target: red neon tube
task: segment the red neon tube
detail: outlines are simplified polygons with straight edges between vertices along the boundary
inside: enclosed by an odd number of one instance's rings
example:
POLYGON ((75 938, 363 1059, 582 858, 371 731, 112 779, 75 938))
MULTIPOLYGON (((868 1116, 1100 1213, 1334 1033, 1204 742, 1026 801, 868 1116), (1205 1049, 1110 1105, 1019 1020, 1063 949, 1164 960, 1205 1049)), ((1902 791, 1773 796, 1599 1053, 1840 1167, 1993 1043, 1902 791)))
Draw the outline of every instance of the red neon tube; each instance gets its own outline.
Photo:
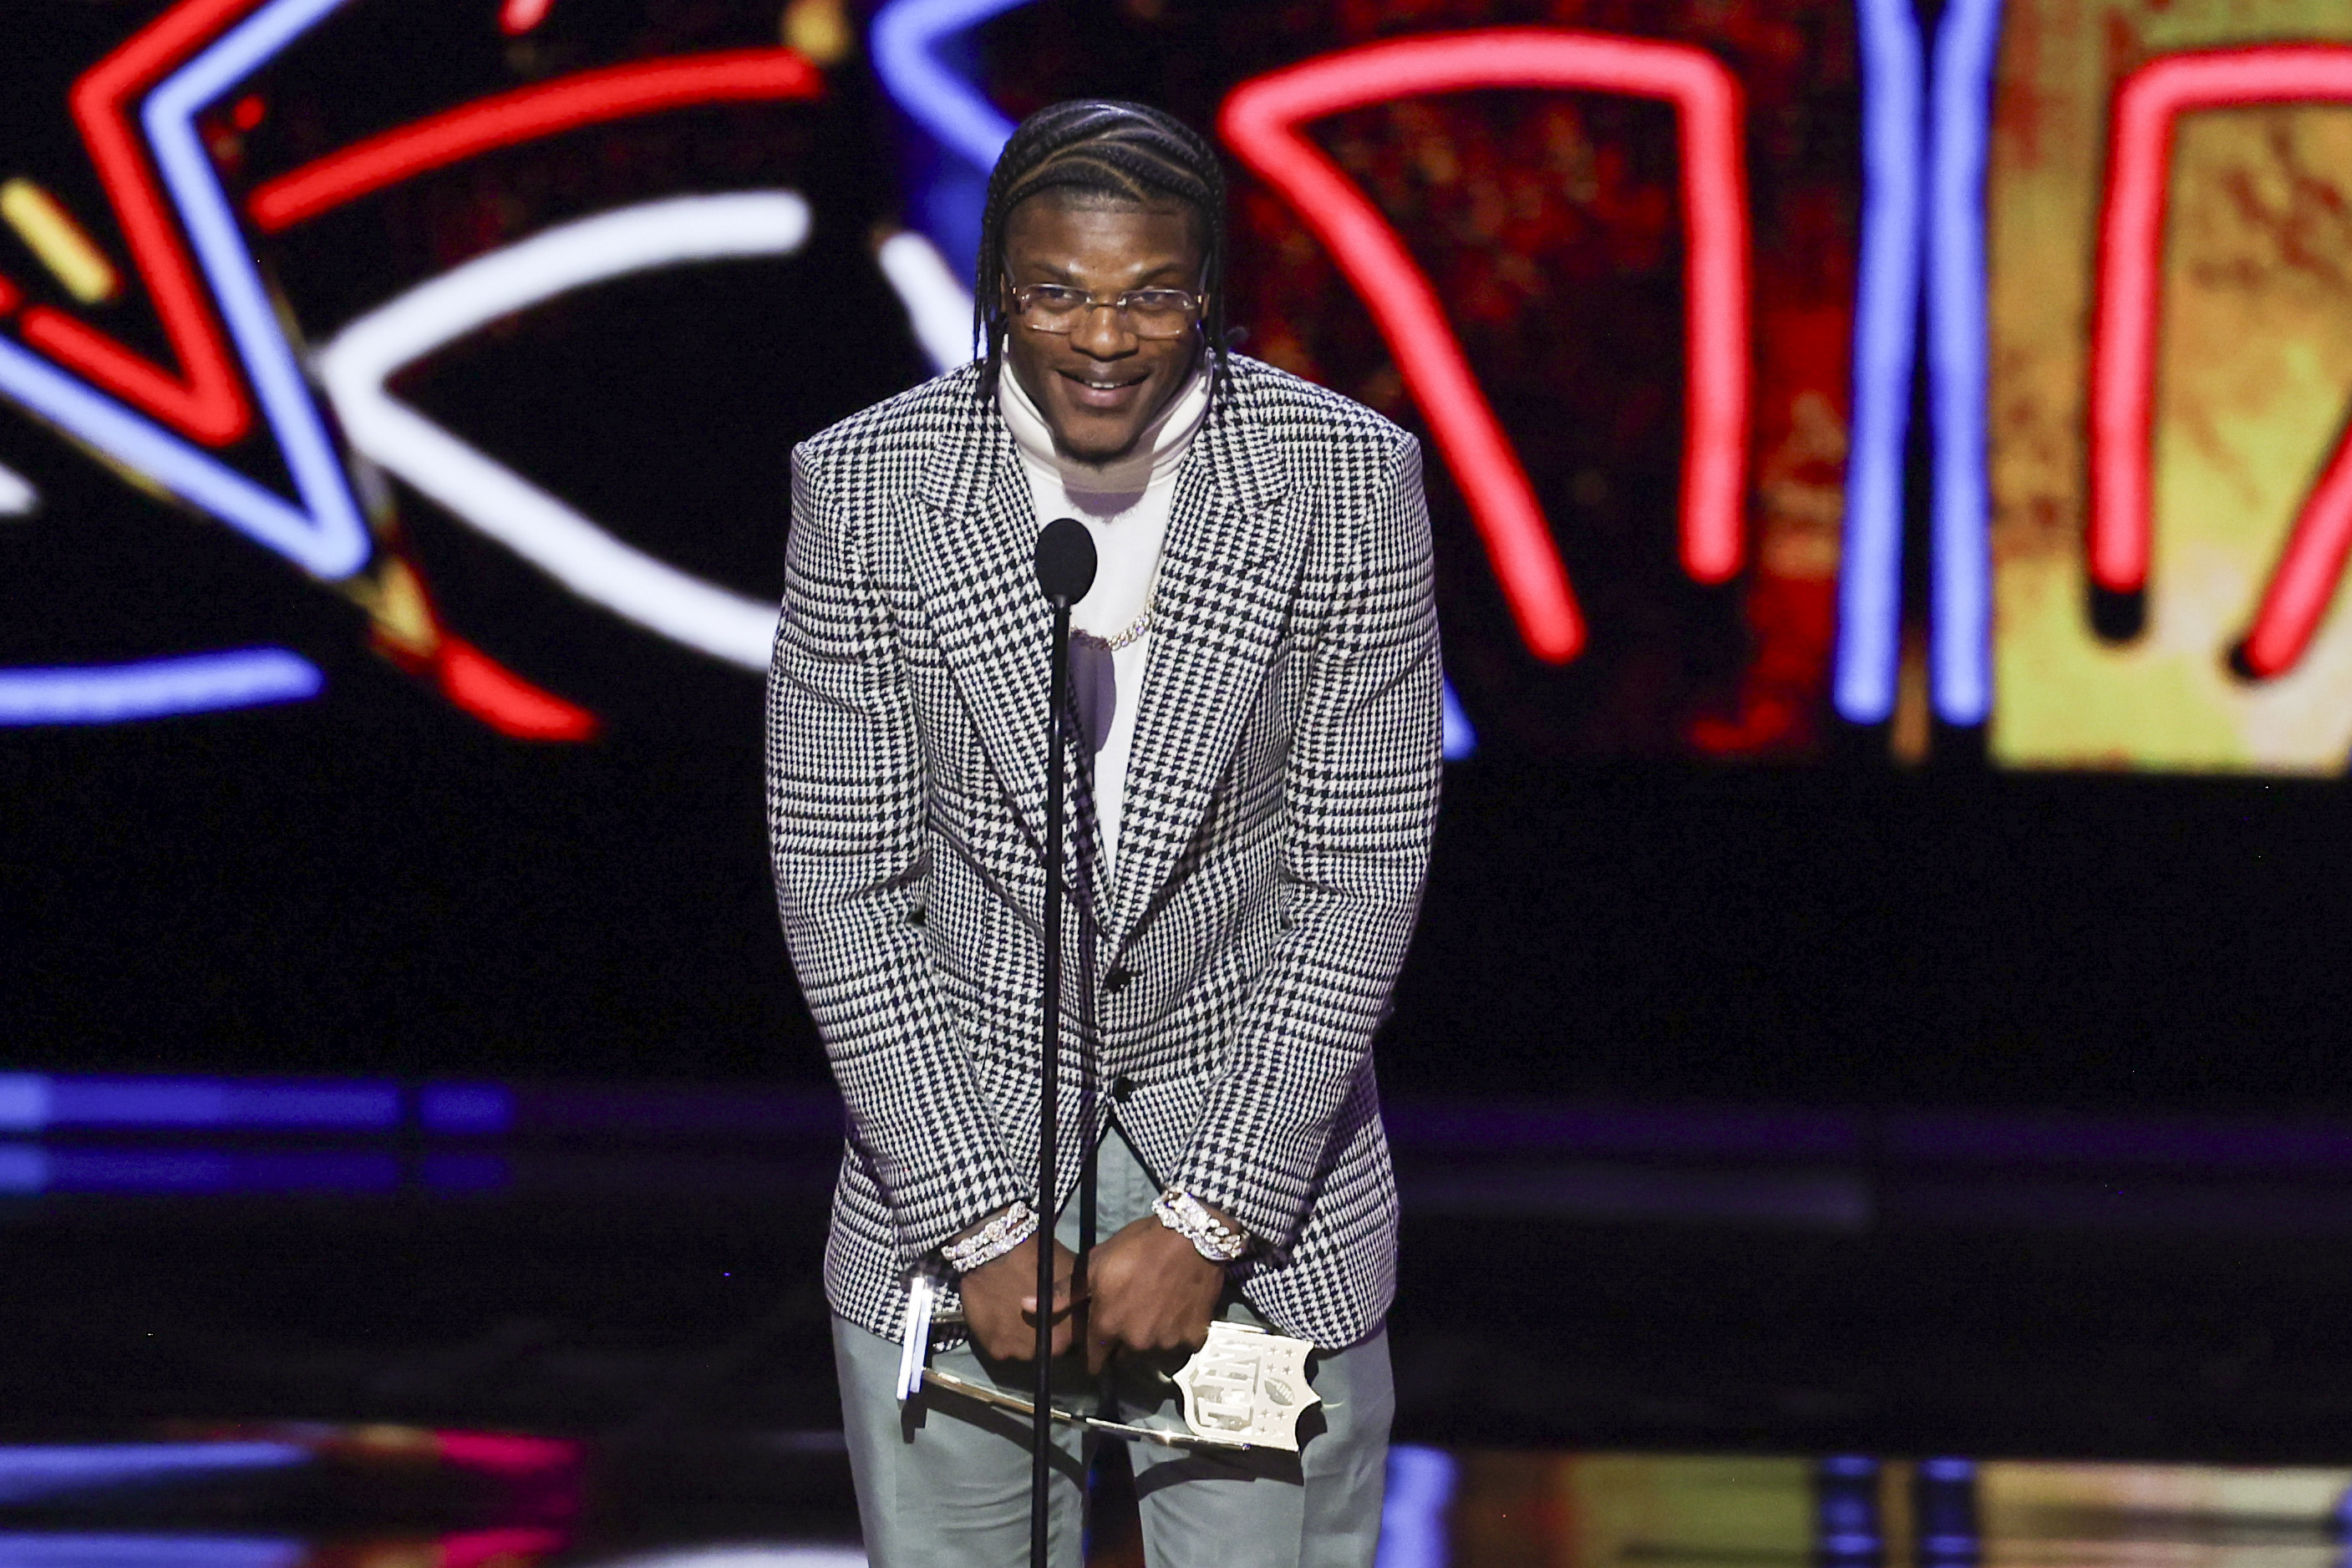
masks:
POLYGON ((2253 624, 2242 646, 2245 672, 2260 679, 2283 674, 2301 660, 2343 580, 2347 556, 2352 554, 2352 437, 2340 443, 2323 475, 2302 507, 2287 547, 2269 583, 2253 624))
POLYGON ((457 707, 473 715, 503 735, 527 740, 581 742, 593 738, 600 728, 595 715, 523 679, 470 644, 443 630, 430 664, 446 696, 457 707))
POLYGON ((712 102, 814 98, 823 91, 823 73, 795 50, 768 47, 635 64, 590 71, 475 101, 364 141, 262 184, 252 196, 249 210, 263 231, 276 233, 374 191, 483 152, 550 134, 630 116, 712 102))
MULTIPOLYGON (((2093 580, 2105 590, 2129 593, 2146 589, 2152 552, 2152 454, 2166 211, 2173 129, 2179 115, 2201 109, 2301 102, 2352 102, 2352 47, 2329 45, 2281 45, 2171 55, 2141 67, 2117 88, 2111 119, 2107 189, 2100 232, 2096 309, 2091 351, 2089 568, 2093 580)), ((2299 660, 2332 599, 2352 542, 2352 447, 2339 448, 2304 506, 2243 649, 2246 667, 2259 676, 2281 674, 2299 660)))
POLYGON ((1368 305, 1470 507, 1524 639, 1539 658, 1564 663, 1581 650, 1585 629, 1531 483, 1475 379, 1431 284, 1372 204, 1302 131, 1307 121, 1402 97, 1478 88, 1519 87, 1610 91, 1674 103, 1682 135, 1681 179, 1686 232, 1686 430, 1681 501, 1681 559, 1696 580, 1720 583, 1738 570, 1743 552, 1742 510, 1748 429, 1748 246, 1740 88, 1722 61, 1696 47, 1563 28, 1499 28, 1393 40, 1319 57, 1255 78, 1235 89, 1221 110, 1220 131, 1245 163, 1292 203, 1368 305))
POLYGON ((250 8, 256 0, 186 0, 142 30, 77 80, 69 98, 71 110, 117 214, 132 257, 184 372, 176 376, 65 312, 37 306, 25 313, 23 334, 35 347, 201 442, 219 447, 239 440, 250 427, 250 411, 219 326, 127 118, 126 103, 250 8))

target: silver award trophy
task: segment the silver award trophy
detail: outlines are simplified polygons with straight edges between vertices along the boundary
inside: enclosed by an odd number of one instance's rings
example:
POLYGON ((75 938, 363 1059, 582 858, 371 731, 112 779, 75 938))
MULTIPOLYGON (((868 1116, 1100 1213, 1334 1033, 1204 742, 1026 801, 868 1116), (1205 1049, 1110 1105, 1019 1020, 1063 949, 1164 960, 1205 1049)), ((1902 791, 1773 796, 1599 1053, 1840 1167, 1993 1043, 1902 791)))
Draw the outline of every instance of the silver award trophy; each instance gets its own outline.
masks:
MULTIPOLYGON (((1297 1422, 1320 1397, 1307 1384, 1305 1364, 1313 1345, 1242 1323, 1221 1321, 1211 1323, 1206 1342, 1172 1377, 1181 1396, 1184 1430, 1123 1423, 1054 1409, 1052 1419, 1112 1436, 1181 1448, 1243 1449, 1259 1448, 1297 1452, 1297 1422)), ((936 1306, 937 1284, 928 1273, 917 1275, 910 1286, 898 1389, 902 1403, 928 1384, 1003 1409, 1034 1416, 1034 1401, 928 1366, 928 1351, 936 1306)))

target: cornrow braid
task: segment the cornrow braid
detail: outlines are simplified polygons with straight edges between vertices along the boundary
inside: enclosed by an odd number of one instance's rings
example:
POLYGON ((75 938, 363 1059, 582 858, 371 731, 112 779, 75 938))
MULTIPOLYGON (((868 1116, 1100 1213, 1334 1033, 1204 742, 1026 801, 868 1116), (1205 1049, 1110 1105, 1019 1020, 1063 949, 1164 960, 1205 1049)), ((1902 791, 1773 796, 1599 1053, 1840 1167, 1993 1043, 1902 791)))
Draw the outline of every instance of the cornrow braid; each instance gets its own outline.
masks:
POLYGON ((979 391, 983 402, 994 399, 1007 324, 1003 309, 1004 228, 1011 213, 1022 201, 1053 189, 1081 191, 1147 206, 1173 199, 1198 213, 1205 235, 1205 261, 1201 286, 1209 302, 1202 325, 1216 382, 1227 371, 1223 287, 1226 248, 1226 191, 1222 169, 1210 143, 1175 117, 1150 106, 1109 99, 1076 99, 1049 106, 1024 119, 1005 145, 990 177, 977 261, 974 291, 974 339, 983 364, 979 391))

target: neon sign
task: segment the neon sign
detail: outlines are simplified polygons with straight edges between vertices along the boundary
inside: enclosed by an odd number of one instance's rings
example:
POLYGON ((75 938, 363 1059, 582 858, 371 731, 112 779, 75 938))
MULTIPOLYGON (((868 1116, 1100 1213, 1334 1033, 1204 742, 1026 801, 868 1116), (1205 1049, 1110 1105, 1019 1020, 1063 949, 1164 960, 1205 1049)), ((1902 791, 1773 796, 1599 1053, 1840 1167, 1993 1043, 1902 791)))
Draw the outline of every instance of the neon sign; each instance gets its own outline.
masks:
POLYGON ((473 258, 354 321, 316 358, 349 438, 362 453, 581 595, 674 641, 746 669, 765 671, 773 643, 776 606, 717 587, 642 553, 392 396, 384 384, 398 371, 450 341, 563 292, 630 273, 723 257, 788 255, 801 248, 809 230, 808 204, 794 193, 775 192, 671 198, 620 209, 544 231, 515 245, 473 258))
MULTIPOLYGON (((38 305, 23 311, 24 341, 58 362, 0 338, 0 394, 323 580, 350 577, 374 553, 358 503, 194 125, 195 118, 347 0, 186 0, 142 30, 76 83, 71 106, 183 371, 168 372, 60 311, 38 305), (247 381, 296 486, 290 500, 189 444, 228 445, 250 428, 247 381), (152 169, 133 140, 125 105, 152 87, 140 116, 152 169), (193 262, 167 213, 166 200, 195 246, 193 262), (207 301, 228 325, 226 341, 207 301)), ((700 102, 807 98, 822 91, 822 74, 793 50, 760 49, 634 64, 537 85, 437 115, 359 144, 272 182, 257 194, 256 221, 269 233, 396 182, 488 150, 602 120, 700 102)), ((318 671, 282 649, 131 664, 0 673, 0 723, 100 722, 314 695, 318 671)), ((436 643, 427 664, 450 699, 510 735, 580 739, 596 729, 593 716, 519 678, 432 622, 429 608, 415 599, 436 643)), ((21 229, 34 222, 53 266, 78 266, 96 287, 89 256, 58 248, 79 232, 18 193, 8 217, 21 229)), ((0 316, 15 313, 22 295, 0 278, 0 316)))
MULTIPOLYGON (((2326 45, 2279 45, 2174 55, 2150 62, 2125 79, 2116 93, 2111 125, 2107 193, 2100 226, 2098 292, 2091 358, 2090 423, 2091 509, 2087 542, 2090 580, 2107 592, 2133 597, 2145 592, 2152 553, 2151 460, 2168 177, 2174 125, 2181 114, 2200 109, 2303 102, 2352 102, 2352 47, 2326 45)), ((2342 578, 2352 538, 2352 441, 2339 446, 2304 504, 2247 635, 2231 657, 2242 674, 2270 678, 2292 669, 2306 650, 2342 578)))
POLYGON ((1681 491, 1681 553, 1685 571, 1701 583, 1725 582, 1741 566, 1748 418, 1748 243, 1740 89, 1727 67, 1696 47, 1564 29, 1500 28, 1386 41, 1322 57, 1252 79, 1233 91, 1220 114, 1220 131, 1240 158, 1293 204, 1367 304, 1470 507, 1524 641, 1538 656, 1555 663, 1574 659, 1585 641, 1583 623, 1533 486, 1468 366, 1433 287, 1379 211, 1302 131, 1311 120, 1402 97, 1476 88, 1534 87, 1597 90, 1664 99, 1675 107, 1683 140, 1681 180, 1687 245, 1685 440, 1681 491))

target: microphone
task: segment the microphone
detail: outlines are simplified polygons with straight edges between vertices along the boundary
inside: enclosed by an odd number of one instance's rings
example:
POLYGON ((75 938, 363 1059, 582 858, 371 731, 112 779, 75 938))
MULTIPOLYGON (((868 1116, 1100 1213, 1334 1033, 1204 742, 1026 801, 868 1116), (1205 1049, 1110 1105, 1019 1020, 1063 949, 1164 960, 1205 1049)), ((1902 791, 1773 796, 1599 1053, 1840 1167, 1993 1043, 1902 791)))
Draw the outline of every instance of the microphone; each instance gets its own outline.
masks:
POLYGON ((1034 570, 1041 591, 1056 607, 1066 607, 1086 597, 1097 574, 1097 551, 1089 531, 1076 518, 1065 517, 1047 523, 1037 536, 1034 552, 1034 570))

